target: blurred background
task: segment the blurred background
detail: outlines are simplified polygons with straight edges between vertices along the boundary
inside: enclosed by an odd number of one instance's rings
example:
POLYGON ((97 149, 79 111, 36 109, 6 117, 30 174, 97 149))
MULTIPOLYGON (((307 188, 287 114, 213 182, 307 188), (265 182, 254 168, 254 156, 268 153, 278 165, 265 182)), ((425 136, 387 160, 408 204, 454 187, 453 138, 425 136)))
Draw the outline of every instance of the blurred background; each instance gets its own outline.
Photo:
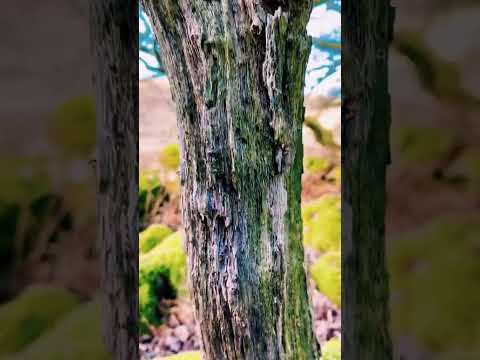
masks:
POLYGON ((94 300, 99 284, 98 249, 96 234, 95 172, 90 162, 95 156, 95 111, 91 77, 88 2, 73 0, 48 0, 40 2, 26 1, 4 3, 0 15, 0 37, 2 45, 0 95, 2 102, 0 109, 0 320, 0 359, 67 359, 104 358, 100 328, 100 314, 94 300))
MULTIPOLYGON (((156 42, 148 19, 143 11, 139 8, 140 28, 139 34, 140 50, 139 64, 140 82, 140 159, 139 190, 141 225, 139 237, 140 261, 139 288, 141 332, 140 347, 142 359, 168 356, 182 352, 184 359, 199 359, 199 336, 193 316, 186 284, 186 255, 183 247, 182 222, 180 213, 178 167, 180 162, 177 135, 175 108, 171 100, 168 82, 161 63, 161 50, 156 42)), ((313 38, 313 46, 307 68, 305 88, 306 119, 304 132, 305 168, 302 197, 305 245, 310 293, 314 307, 314 323, 317 340, 324 345, 324 359, 340 359, 341 312, 340 307, 340 156, 341 134, 340 128, 341 58, 341 5, 339 0, 317 1, 307 30, 313 38)))
POLYGON ((479 221, 480 191, 480 129, 479 124, 480 74, 478 70, 480 51, 478 44, 480 9, 479 1, 423 1, 403 0, 393 2, 397 9, 394 40, 390 54, 390 91, 392 99, 392 164, 388 170, 388 191, 387 234, 388 258, 391 281, 391 325, 397 359, 432 359, 453 360, 480 359, 480 324, 478 317, 480 298, 478 283, 480 276, 480 225, 479 221))

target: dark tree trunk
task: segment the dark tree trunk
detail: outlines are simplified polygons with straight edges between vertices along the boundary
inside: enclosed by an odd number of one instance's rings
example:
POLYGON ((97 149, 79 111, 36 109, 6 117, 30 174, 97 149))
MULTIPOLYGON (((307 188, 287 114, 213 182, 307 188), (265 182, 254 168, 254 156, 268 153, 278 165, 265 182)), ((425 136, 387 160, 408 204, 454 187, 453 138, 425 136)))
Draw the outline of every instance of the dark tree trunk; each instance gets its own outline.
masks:
POLYGON ((103 288, 105 292, 104 309, 104 331, 107 345, 115 360, 130 360, 139 358, 137 321, 138 313, 138 221, 137 217, 138 189, 138 1, 92 0, 90 4, 92 49, 94 57, 94 73, 97 96, 97 129, 98 235, 103 245, 103 288))
POLYGON ((361 360, 392 360, 392 348, 388 328, 388 306, 389 288, 385 260, 385 203, 386 167, 390 161, 389 142, 390 116, 390 99, 388 91, 388 52, 391 39, 394 13, 387 0, 356 1, 347 0, 342 3, 343 58, 342 69, 342 218, 342 291, 342 358, 361 360))
POLYGON ((182 156, 181 173, 183 217, 187 236, 186 243, 189 260, 190 283, 196 315, 201 330, 204 358, 210 360, 233 359, 317 359, 318 353, 313 330, 304 265, 300 200, 303 150, 302 141, 304 75, 311 45, 306 29, 312 6, 311 0, 283 1, 225 0, 166 0, 158 1, 142 0, 144 7, 153 25, 163 53, 163 61, 169 76, 173 98, 176 103, 182 156))

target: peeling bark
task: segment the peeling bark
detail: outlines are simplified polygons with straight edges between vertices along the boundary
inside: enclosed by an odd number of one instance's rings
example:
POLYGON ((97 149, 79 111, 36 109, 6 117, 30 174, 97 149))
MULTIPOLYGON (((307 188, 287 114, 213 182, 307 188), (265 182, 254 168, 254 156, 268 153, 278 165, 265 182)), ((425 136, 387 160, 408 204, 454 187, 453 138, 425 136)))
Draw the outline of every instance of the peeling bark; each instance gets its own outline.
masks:
POLYGON ((90 4, 92 49, 94 58, 94 74, 97 97, 97 202, 98 236, 103 246, 103 280, 104 300, 103 304, 104 332, 107 347, 114 359, 123 360, 139 359, 138 344, 138 204, 138 41, 138 1, 91 0, 90 4))
POLYGON ((196 316, 201 330, 204 358, 210 360, 233 359, 318 359, 318 350, 314 335, 304 267, 300 202, 303 149, 302 144, 302 127, 304 116, 303 92, 305 71, 311 44, 306 28, 312 6, 311 1, 203 0, 142 0, 143 5, 152 23, 163 52, 163 58, 177 110, 182 158, 181 173, 183 217, 187 235, 186 244, 189 261, 189 277, 196 316))
POLYGON ((392 360, 392 347, 388 329, 388 305, 389 287, 385 259, 385 240, 386 168, 390 161, 389 142, 390 116, 390 97, 388 91, 388 53, 392 35, 394 13, 387 0, 374 0, 361 2, 349 0, 342 3, 342 99, 342 304, 342 359, 369 360, 392 360))

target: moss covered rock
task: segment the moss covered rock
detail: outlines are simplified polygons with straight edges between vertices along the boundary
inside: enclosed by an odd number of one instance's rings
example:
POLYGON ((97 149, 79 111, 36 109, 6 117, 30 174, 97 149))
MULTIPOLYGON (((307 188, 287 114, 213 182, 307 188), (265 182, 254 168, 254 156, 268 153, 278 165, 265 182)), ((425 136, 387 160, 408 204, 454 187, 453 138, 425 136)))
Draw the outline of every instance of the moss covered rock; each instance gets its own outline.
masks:
POLYGON ((0 201, 8 203, 25 203, 51 190, 50 176, 47 170, 47 164, 45 157, 37 156, 33 157, 5 156, 0 155, 0 169, 3 169, 0 179, 0 201))
POLYGON ((391 243, 388 248, 388 260, 392 293, 392 328, 394 335, 400 336, 406 334, 414 336, 416 340, 431 351, 442 353, 453 350, 477 351, 480 340, 480 324, 471 320, 472 314, 480 309, 480 291, 474 285, 480 277, 480 265, 478 258, 480 231, 480 222, 476 219, 468 219, 444 218, 434 222, 417 231, 405 235, 391 243), (432 332, 432 323, 436 328, 432 332))
POLYGON ((144 254, 148 252, 152 249, 168 236, 172 234, 172 230, 166 226, 162 224, 151 224, 146 230, 142 231, 139 235, 139 250, 140 254, 144 254))
POLYGON ((201 360, 201 353, 197 351, 193 351, 191 352, 185 352, 178 354, 170 356, 158 358, 154 360, 201 360))
POLYGON ((0 307, 0 322, 2 329, 0 332, 0 356, 11 354, 19 351, 33 342, 43 334, 56 325, 65 315, 73 310, 79 303, 75 296, 63 289, 49 286, 31 286, 25 290, 15 299, 10 302, 5 304, 0 307))
POLYGON ((395 147, 398 151, 402 159, 412 163, 417 163, 424 164, 442 159, 451 149, 455 142, 455 139, 451 132, 445 129, 430 127, 404 127, 397 130, 395 140, 394 138, 395 147))
POLYGON ((94 102, 92 97, 88 96, 80 96, 72 99, 62 104, 54 113, 50 128, 50 134, 53 140, 59 145, 68 153, 74 155, 89 155, 94 148, 96 139, 94 135, 96 130, 96 118, 94 102))
POLYGON ((319 173, 327 171, 331 164, 330 163, 327 159, 319 157, 307 156, 304 159, 304 167, 306 170, 306 172, 313 173, 319 173))
POLYGON ((165 298, 173 298, 178 295, 184 295, 186 292, 186 254, 183 245, 183 232, 176 232, 166 238, 146 254, 140 255, 139 264, 139 314, 141 325, 141 332, 145 333, 150 325, 157 325, 161 324, 162 318, 158 308, 160 299, 165 298))
POLYGON ((332 301, 333 304, 340 308, 341 304, 341 256, 339 252, 330 252, 332 253, 327 253, 319 258, 311 267, 311 275, 316 284, 319 291, 332 301))
POLYGON ((320 360, 340 360, 341 358, 341 343, 339 339, 337 338, 332 338, 322 346, 322 355, 320 360))
POLYGON ((314 249, 320 252, 335 251, 339 251, 341 244, 340 234, 341 226, 341 207, 340 196, 336 195, 326 195, 315 201, 304 206, 302 212, 304 227, 304 239, 305 245, 314 249))
POLYGON ((101 328, 102 324, 101 320, 102 318, 99 301, 95 300, 79 307, 65 317, 53 328, 44 334, 29 346, 19 353, 14 356, 8 358, 8 360, 35 360, 39 359, 58 360, 82 360, 86 359, 105 360, 111 360, 112 356, 108 354, 104 345, 101 328))
POLYGON ((180 154, 179 145, 177 144, 171 144, 162 149, 162 150, 159 156, 159 160, 162 166, 169 170, 173 171, 177 170, 180 164, 180 154))

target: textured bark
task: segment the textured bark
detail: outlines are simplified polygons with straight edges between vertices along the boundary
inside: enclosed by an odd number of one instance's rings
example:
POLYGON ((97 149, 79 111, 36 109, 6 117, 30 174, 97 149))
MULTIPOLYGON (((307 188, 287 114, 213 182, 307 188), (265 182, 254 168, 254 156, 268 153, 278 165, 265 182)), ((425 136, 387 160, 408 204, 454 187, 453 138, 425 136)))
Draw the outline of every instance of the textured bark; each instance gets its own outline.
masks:
POLYGON ((187 236, 186 243, 189 260, 190 283, 196 315, 201 330, 204 358, 210 360, 233 359, 317 359, 318 351, 314 335, 304 267, 300 202, 302 163, 302 125, 304 118, 303 92, 305 71, 311 44, 305 28, 312 8, 311 1, 195 0, 143 0, 143 5, 152 22, 163 52, 163 60, 169 76, 173 98, 176 103, 182 156, 181 171, 183 217, 187 236))
POLYGON ((92 0, 90 4, 91 16, 91 34, 95 68, 94 73, 97 96, 97 172, 98 192, 97 197, 98 235, 103 245, 103 288, 105 295, 103 310, 104 318, 104 333, 108 348, 116 360, 130 360, 139 358, 138 347, 138 218, 137 212, 138 196, 138 17, 138 1, 92 0))
POLYGON ((354 1, 350 0, 342 2, 342 28, 343 34, 342 79, 342 270, 342 359, 371 360, 392 360, 392 348, 388 328, 388 276, 385 263, 385 199, 386 167, 390 161, 389 144, 390 112, 390 97, 388 91, 388 51, 391 40, 394 13, 387 0, 354 1))

